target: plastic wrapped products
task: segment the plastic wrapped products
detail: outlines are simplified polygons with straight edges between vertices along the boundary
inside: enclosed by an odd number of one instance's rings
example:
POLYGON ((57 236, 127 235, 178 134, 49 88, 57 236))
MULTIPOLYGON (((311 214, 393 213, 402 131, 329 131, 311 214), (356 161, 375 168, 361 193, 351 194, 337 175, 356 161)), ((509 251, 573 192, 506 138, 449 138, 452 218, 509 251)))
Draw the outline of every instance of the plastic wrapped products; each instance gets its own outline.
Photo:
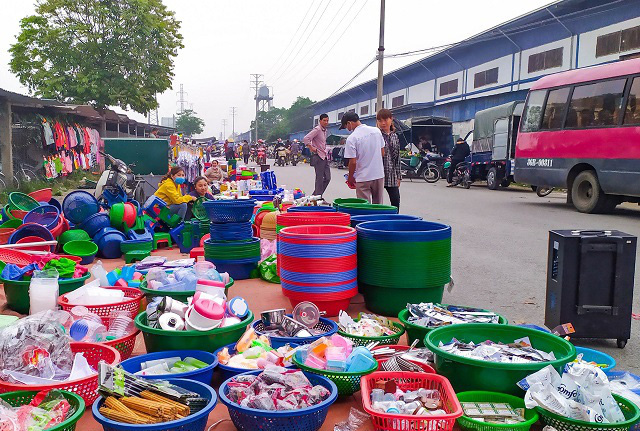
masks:
POLYGON ((348 334, 352 335, 370 337, 377 337, 390 335, 394 335, 396 331, 393 327, 391 321, 385 317, 379 316, 372 314, 360 313, 358 320, 354 320, 345 312, 341 310, 339 314, 339 326, 341 330, 348 334))
POLYGON ((553 352, 546 352, 532 347, 530 341, 526 337, 509 344, 495 343, 489 340, 477 344, 472 342, 468 343, 461 342, 454 338, 450 343, 439 346, 445 351, 455 355, 489 362, 510 363, 518 363, 541 362, 551 361, 556 359, 553 352))
POLYGON ((562 376, 550 365, 530 375, 518 383, 519 387, 526 391, 525 398, 525 404, 527 408, 540 407, 554 413, 571 419, 589 422, 608 423, 616 423, 625 421, 625 417, 612 395, 608 378, 602 370, 592 365, 585 363, 570 363, 565 365, 562 376))
POLYGON ((391 380, 375 382, 375 388, 371 390, 370 396, 372 409, 379 412, 392 414, 413 415, 421 416, 432 415, 442 415, 447 414, 442 408, 441 394, 439 390, 422 388, 415 390, 404 391, 398 388, 395 381, 391 380))
POLYGON ((407 309, 410 313, 409 322, 421 326, 433 328, 451 324, 470 323, 499 323, 499 317, 496 313, 476 308, 440 304, 436 303, 420 303, 418 304, 407 304, 407 309))
POLYGON ((228 384, 229 390, 228 398, 233 402, 245 407, 271 411, 282 410, 295 410, 313 406, 330 397, 330 391, 322 385, 313 386, 301 370, 289 370, 276 366, 268 368, 258 376, 252 375, 240 375, 231 380, 228 384))
POLYGON ((236 353, 232 355, 227 347, 223 348, 218 354, 218 360, 220 364, 235 368, 248 369, 264 369, 269 366, 277 366, 286 367, 291 365, 291 358, 295 350, 287 344, 276 349, 272 348, 268 337, 263 335, 258 336, 253 328, 250 326, 237 343, 235 349, 236 353))
POLYGON ((39 392, 30 403, 17 407, 13 407, 0 399, 0 430, 23 431, 39 431, 51 428, 63 422, 75 413, 75 409, 58 390, 39 392))

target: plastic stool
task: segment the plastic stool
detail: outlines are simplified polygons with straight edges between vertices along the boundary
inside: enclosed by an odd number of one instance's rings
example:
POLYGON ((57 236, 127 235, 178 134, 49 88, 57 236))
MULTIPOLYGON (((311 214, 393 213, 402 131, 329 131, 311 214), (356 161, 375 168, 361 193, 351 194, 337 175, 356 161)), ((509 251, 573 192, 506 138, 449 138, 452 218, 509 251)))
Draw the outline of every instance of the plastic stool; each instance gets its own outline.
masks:
POLYGON ((124 258, 125 256, 125 262, 128 264, 132 263, 136 261, 140 261, 149 256, 150 256, 150 251, 134 250, 136 251, 132 251, 125 253, 124 258))
POLYGON ((158 218, 166 224, 169 228, 173 228, 180 224, 182 220, 179 215, 175 214, 171 214, 171 213, 168 207, 166 207, 161 209, 159 213, 158 218))
POLYGON ((162 208, 166 208, 167 204, 161 199, 157 196, 153 195, 145 202, 142 208, 143 212, 147 214, 153 218, 157 217, 159 215, 162 208))
POLYGON ((204 256, 204 248, 202 247, 194 247, 190 252, 190 258, 195 258, 196 261, 198 261, 198 257, 202 256, 203 258, 204 256))
POLYGON ((132 229, 127 232, 127 236, 129 240, 149 241, 153 241, 153 236, 152 231, 149 230, 145 228, 141 229, 143 230, 132 229))
POLYGON ((172 249, 172 242, 171 237, 169 233, 161 232, 157 233, 153 233, 153 241, 154 245, 153 249, 156 250, 158 249, 158 244, 161 243, 166 243, 168 249, 172 249))

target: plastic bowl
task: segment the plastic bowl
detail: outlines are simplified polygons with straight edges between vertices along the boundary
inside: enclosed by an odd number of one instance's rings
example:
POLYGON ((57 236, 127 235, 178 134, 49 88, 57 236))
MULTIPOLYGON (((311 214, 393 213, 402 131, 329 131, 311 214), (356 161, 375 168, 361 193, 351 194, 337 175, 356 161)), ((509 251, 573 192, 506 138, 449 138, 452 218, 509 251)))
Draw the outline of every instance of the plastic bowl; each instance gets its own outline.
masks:
MULTIPOLYGON (((422 326, 409 322, 408 318, 409 318, 410 313, 405 307, 398 315, 398 320, 402 323, 406 330, 407 336, 407 342, 410 346, 417 338, 418 342, 417 347, 424 347, 424 340, 427 334, 431 331, 437 328, 430 328, 422 326)), ((508 324, 508 320, 503 316, 498 314, 499 318, 498 324, 508 324)), ((488 309, 483 311, 489 311, 488 309)))
MULTIPOLYGON (((28 314, 30 306, 29 291, 30 280, 7 280, 0 277, 0 282, 4 285, 4 289, 8 308, 22 314, 28 314)), ((59 280, 59 294, 61 295, 75 290, 85 284, 85 282, 92 276, 88 273, 79 278, 65 279, 59 280)))
POLYGON ((549 365, 561 372, 563 365, 576 359, 576 350, 572 344, 558 336, 532 329, 509 325, 479 324, 461 324, 451 325, 435 329, 429 332, 425 338, 425 346, 435 354, 435 367, 437 372, 450 380, 456 391, 481 390, 490 388, 497 392, 520 396, 524 393, 516 384, 525 377, 549 365), (553 351, 557 359, 552 361, 524 363, 497 363, 462 357, 446 352, 439 347, 440 343, 447 344, 455 337, 458 341, 479 343, 489 340, 496 342, 510 343, 524 337, 529 337, 533 347, 548 352, 553 351))
MULTIPOLYGON (((34 236, 26 236, 16 241, 16 244, 22 244, 40 242, 45 240, 40 237, 34 236)), ((45 245, 35 245, 28 247, 21 247, 19 250, 24 251, 30 250, 31 251, 45 251, 43 252, 51 251, 51 246, 45 245)))
POLYGON ((95 243, 91 241, 81 240, 75 240, 64 244, 63 249, 64 252, 70 255, 81 257, 82 259, 80 263, 84 266, 93 262, 98 251, 98 247, 95 243))
POLYGON ((66 219, 75 224, 78 224, 87 219, 91 215, 98 213, 100 208, 99 204, 93 195, 85 191, 79 190, 70 193, 65 197, 62 204, 62 208, 66 219))
POLYGON ((92 239, 89 234, 85 231, 81 229, 72 229, 64 232, 59 236, 58 241, 58 245, 63 245, 68 242, 80 240, 88 241, 92 239))
MULTIPOLYGON (((335 384, 328 379, 321 376, 305 373, 312 385, 321 385, 328 389, 331 394, 327 399, 316 405, 302 409, 282 411, 269 411, 243 407, 231 401, 227 396, 229 389, 229 380, 222 383, 219 390, 220 400, 227 408, 234 426, 241 431, 267 430, 280 431, 316 431, 320 429, 325 421, 330 407, 337 400, 338 390, 335 384)), ((243 374, 259 374, 264 370, 255 370, 243 374)))
POLYGON ((0 244, 6 244, 8 241, 10 237, 16 229, 14 228, 0 228, 0 244))
POLYGON ((213 376, 214 370, 218 364, 217 355, 212 353, 201 351, 203 350, 184 350, 182 351, 168 351, 146 354, 130 358, 124 361, 120 364, 123 369, 128 372, 133 374, 141 370, 141 363, 147 361, 152 360, 163 359, 171 357, 179 357, 184 360, 187 357, 192 357, 210 365, 203 368, 189 372, 159 375, 139 376, 150 380, 165 380, 168 378, 191 379, 205 384, 210 386, 213 376))
POLYGON ((163 423, 144 425, 135 425, 112 421, 100 414, 99 409, 105 400, 101 397, 93 404, 92 411, 95 420, 102 425, 105 431, 193 431, 205 431, 209 415, 215 407, 217 403, 217 395, 214 389, 208 385, 194 380, 173 378, 166 378, 165 380, 172 384, 179 386, 187 390, 197 393, 202 397, 209 399, 208 404, 201 410, 182 419, 172 421, 163 423))
POLYGON ((105 213, 96 213, 88 216, 88 217, 76 226, 80 229, 85 230, 90 237, 93 237, 104 228, 110 227, 109 216, 105 213))
MULTIPOLYGON (((170 291, 149 289, 149 288, 140 285, 140 290, 144 293, 148 301, 155 297, 162 297, 167 296, 172 298, 181 302, 187 303, 188 298, 194 296, 196 290, 184 291, 170 291)), ((230 278, 229 282, 225 286, 225 295, 228 295, 229 288, 234 285, 234 279, 230 278)))
POLYGON ((152 353, 170 350, 204 350, 212 353, 220 347, 237 341, 252 322, 254 317, 252 311, 247 315, 243 321, 237 324, 222 328, 218 328, 207 331, 169 331, 153 328, 147 325, 147 317, 146 311, 141 313, 136 317, 135 322, 136 326, 143 332, 143 336, 147 352, 152 353))
POLYGON ((604 372, 607 373, 611 371, 615 368, 616 364, 615 359, 611 356, 603 352, 597 350, 584 347, 575 346, 576 351, 577 355, 583 354, 583 360, 587 362, 594 362, 599 365, 606 365, 606 367, 601 367, 604 372))
POLYGON ((110 227, 106 227, 99 230, 97 234, 93 238, 98 247, 100 255, 105 258, 112 259, 118 258, 122 256, 122 253, 120 247, 121 243, 127 239, 122 232, 110 227))
POLYGON ((49 202, 53 197, 51 188, 45 188, 29 193, 28 195, 36 200, 36 201, 41 202, 49 202))
POLYGON ((41 205, 28 212, 23 218, 23 223, 35 223, 40 224, 44 226, 50 230, 54 228, 58 225, 60 217, 59 211, 56 207, 51 205, 45 204, 46 205, 41 205))
MULTIPOLYGON (((77 421, 83 416, 85 409, 85 402, 80 396, 72 392, 66 391, 60 391, 62 395, 69 403, 75 411, 72 415, 59 424, 47 428, 47 431, 71 431, 75 430, 77 421)), ((0 394, 0 399, 6 402, 13 407, 20 407, 29 404, 35 397, 38 393, 38 391, 14 391, 0 394)))

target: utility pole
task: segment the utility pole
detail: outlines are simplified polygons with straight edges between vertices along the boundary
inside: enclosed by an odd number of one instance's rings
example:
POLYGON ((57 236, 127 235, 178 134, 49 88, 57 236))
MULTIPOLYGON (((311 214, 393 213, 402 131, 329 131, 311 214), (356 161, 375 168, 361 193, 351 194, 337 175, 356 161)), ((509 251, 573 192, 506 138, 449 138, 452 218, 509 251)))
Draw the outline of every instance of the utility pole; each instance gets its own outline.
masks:
POLYGON ((184 107, 186 103, 188 103, 185 97, 188 93, 184 91, 183 86, 183 84, 180 84, 180 91, 176 93, 179 97, 179 100, 176 102, 180 104, 180 108, 179 112, 181 115, 184 111, 184 107))
POLYGON ((225 119, 222 120, 223 130, 223 135, 225 139, 227 139, 226 132, 226 130, 227 120, 225 119))
POLYGON ((232 117, 232 136, 234 139, 235 141, 235 119, 236 111, 237 107, 231 107, 230 109, 232 117))
POLYGON ((261 78, 264 76, 261 74, 250 74, 252 80, 250 83, 250 88, 255 90, 256 111, 255 120, 255 140, 257 143, 258 137, 258 118, 259 118, 258 114, 259 110, 258 91, 259 88, 262 83, 261 78))
POLYGON ((378 56, 378 67, 377 90, 377 98, 376 111, 377 111, 383 108, 383 104, 382 100, 383 96, 383 63, 384 41, 384 33, 385 11, 385 0, 381 0, 380 21, 379 39, 378 56))

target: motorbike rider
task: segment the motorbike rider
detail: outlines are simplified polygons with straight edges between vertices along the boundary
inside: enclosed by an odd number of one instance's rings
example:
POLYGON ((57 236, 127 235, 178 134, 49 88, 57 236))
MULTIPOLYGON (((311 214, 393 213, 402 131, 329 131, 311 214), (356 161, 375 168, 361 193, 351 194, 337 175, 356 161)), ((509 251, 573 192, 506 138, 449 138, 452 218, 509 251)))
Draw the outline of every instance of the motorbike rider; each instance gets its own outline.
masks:
POLYGON ((299 144, 297 139, 294 139, 290 147, 291 157, 298 156, 300 151, 300 149, 299 144))
POLYGON ((464 162, 465 158, 470 155, 470 148, 464 139, 458 138, 450 154, 451 160, 451 165, 448 171, 447 179, 448 185, 447 187, 451 187, 454 186, 453 181, 453 176, 455 171, 458 164, 464 162))
POLYGON ((275 149, 275 154, 276 160, 280 158, 281 156, 285 157, 285 163, 287 163, 286 160, 287 154, 287 150, 286 146, 280 137, 277 141, 275 149))

